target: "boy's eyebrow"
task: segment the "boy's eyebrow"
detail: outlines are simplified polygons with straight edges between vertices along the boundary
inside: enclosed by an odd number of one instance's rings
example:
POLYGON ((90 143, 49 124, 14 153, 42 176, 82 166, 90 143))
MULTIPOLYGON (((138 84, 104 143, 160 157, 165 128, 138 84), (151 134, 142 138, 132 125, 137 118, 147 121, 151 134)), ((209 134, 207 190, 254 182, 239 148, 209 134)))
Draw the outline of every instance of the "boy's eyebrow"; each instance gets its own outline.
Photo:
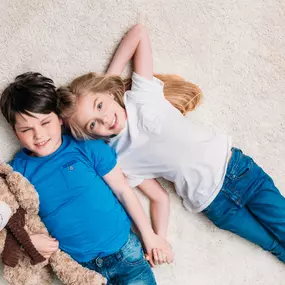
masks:
POLYGON ((22 129, 27 129, 32 127, 29 126, 21 126, 23 127, 18 127, 16 128, 21 130, 22 129))
POLYGON ((49 115, 49 116, 41 120, 41 122, 46 121, 44 120, 50 119, 51 115, 49 115))
MULTIPOLYGON (((30 128, 30 126, 19 126, 18 129, 23 129, 30 128)), ((48 119, 50 119, 51 115, 49 115, 49 116, 45 118, 40 121, 41 123, 48 119)), ((34 116, 33 115, 34 118, 39 119, 38 117, 34 116)), ((16 124, 15 125, 16 127, 16 124)))

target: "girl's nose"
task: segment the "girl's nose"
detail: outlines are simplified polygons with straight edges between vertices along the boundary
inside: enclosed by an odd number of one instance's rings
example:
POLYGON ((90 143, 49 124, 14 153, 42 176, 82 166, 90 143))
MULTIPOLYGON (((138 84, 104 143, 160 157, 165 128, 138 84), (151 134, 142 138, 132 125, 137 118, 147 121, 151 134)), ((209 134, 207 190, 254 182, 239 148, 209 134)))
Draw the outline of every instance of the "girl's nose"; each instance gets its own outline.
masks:
POLYGON ((104 124, 108 123, 108 116, 106 114, 103 116, 103 120, 104 124))

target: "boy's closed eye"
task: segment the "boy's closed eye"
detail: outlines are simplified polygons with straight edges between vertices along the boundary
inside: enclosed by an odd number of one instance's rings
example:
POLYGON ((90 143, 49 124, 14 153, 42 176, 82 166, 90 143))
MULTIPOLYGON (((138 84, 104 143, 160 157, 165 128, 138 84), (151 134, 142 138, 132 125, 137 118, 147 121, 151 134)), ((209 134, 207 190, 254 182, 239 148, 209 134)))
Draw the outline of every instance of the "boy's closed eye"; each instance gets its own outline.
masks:
POLYGON ((31 130, 31 128, 27 128, 29 129, 24 129, 20 131, 23 133, 24 133, 31 130))

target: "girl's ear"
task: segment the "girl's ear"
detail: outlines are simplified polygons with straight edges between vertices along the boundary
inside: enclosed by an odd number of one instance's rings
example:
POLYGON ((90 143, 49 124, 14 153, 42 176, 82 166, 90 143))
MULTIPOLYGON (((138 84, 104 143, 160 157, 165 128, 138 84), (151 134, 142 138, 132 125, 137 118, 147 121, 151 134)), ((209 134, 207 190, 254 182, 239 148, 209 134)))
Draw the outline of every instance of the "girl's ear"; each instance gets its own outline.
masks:
POLYGON ((62 118, 59 117, 59 121, 60 125, 63 125, 63 121, 62 118))

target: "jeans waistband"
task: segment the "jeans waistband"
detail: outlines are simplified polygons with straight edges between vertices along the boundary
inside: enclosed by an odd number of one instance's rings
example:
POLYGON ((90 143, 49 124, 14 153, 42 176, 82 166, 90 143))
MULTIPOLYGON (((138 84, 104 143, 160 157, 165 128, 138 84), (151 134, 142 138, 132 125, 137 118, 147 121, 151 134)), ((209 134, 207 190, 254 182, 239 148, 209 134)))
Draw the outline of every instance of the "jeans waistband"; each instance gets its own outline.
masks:
POLYGON ((95 262, 99 267, 103 264, 107 265, 108 264, 114 262, 114 260, 117 261, 121 259, 123 255, 122 253, 124 248, 129 242, 131 238, 134 234, 131 230, 127 240, 121 248, 116 252, 109 255, 104 256, 100 255, 96 256, 91 260, 87 262, 84 262, 83 265, 91 262, 95 262))

